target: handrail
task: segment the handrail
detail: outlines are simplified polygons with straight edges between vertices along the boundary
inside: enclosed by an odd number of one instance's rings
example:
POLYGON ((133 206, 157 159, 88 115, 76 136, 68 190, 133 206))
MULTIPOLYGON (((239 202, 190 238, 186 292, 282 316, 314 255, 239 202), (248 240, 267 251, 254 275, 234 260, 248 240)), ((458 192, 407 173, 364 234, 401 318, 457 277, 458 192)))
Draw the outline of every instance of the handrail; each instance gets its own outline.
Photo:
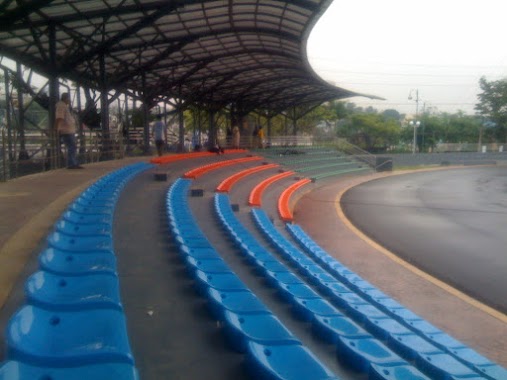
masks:
POLYGON ((341 162, 328 163, 312 166, 303 166, 296 168, 295 167, 295 171, 302 173, 315 170, 326 169, 330 168, 343 167, 349 165, 357 165, 358 164, 350 161, 343 161, 341 162))
POLYGON ((264 165, 247 169, 234 174, 224 180, 217 186, 216 191, 219 192, 229 192, 231 189, 238 181, 247 176, 261 171, 270 169, 280 166, 277 164, 267 164, 264 165))
POLYGON ((289 202, 291 197, 298 189, 307 184, 312 182, 310 179, 304 178, 293 184, 283 191, 278 200, 278 209, 280 217, 284 222, 292 222, 293 218, 293 215, 290 209, 289 202))
POLYGON ((262 157, 256 156, 251 156, 253 157, 248 157, 228 160, 224 161, 217 162, 201 166, 191 170, 187 172, 183 175, 183 178, 189 178, 194 179, 205 174, 209 172, 220 168, 237 164, 260 160, 262 159, 262 157))
POLYGON ((364 162, 370 166, 370 167, 375 168, 376 166, 376 155, 370 153, 350 143, 344 139, 339 138, 337 142, 338 149, 343 152, 354 157, 357 160, 364 162))
POLYGON ((254 187, 249 196, 248 204, 253 207, 261 207, 261 203, 262 195, 266 188, 275 182, 281 179, 296 174, 292 171, 286 171, 268 178, 260 183, 254 187))

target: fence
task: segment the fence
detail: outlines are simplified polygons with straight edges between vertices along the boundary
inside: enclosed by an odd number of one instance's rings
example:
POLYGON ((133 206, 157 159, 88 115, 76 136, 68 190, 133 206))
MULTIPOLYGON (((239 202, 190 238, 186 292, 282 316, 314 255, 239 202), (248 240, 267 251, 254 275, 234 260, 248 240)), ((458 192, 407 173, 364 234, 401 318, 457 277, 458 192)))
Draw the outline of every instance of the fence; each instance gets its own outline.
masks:
MULTIPOLYGON (((8 141, 5 129, 1 128, 0 153, 0 180, 4 181, 21 176, 64 167, 66 166, 66 152, 63 144, 52 144, 53 138, 47 130, 27 131, 23 139, 17 137, 8 141), (57 146, 56 150, 51 147, 57 146)), ((77 137, 77 145, 78 159, 81 164, 123 158, 127 153, 126 137, 116 132, 110 132, 104 137, 102 131, 87 131, 77 137)))

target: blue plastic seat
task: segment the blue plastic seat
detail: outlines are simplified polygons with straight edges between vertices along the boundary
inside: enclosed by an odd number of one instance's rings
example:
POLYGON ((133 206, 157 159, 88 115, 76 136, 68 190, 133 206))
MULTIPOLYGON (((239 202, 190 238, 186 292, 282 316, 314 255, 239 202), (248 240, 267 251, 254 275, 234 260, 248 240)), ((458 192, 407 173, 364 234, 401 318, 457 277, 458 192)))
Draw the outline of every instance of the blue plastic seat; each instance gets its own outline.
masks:
POLYGON ((45 310, 34 306, 24 306, 11 317, 6 330, 7 352, 8 359, 38 366, 61 367, 115 362, 133 364, 133 359, 127 338, 125 318, 124 313, 114 309, 98 309, 82 311, 61 311, 57 312, 45 310))
POLYGON ((292 305, 294 309, 297 316, 301 319, 308 322, 312 320, 316 315, 323 316, 342 316, 342 314, 331 304, 327 301, 321 298, 311 299, 298 298, 294 298, 292 305))
POLYGON ((350 309, 354 305, 365 305, 370 304, 366 300, 354 293, 350 292, 344 293, 334 292, 331 296, 331 300, 333 304, 337 305, 337 306, 346 310, 350 309))
POLYGON ((185 239, 180 236, 176 236, 175 240, 178 244, 193 248, 211 248, 211 245, 209 241, 204 237, 197 237, 193 238, 185 239))
POLYGON ((260 314, 242 314, 236 313, 226 310, 224 316, 224 330, 227 338, 233 348, 239 352, 246 352, 248 341, 252 341, 267 345, 300 344, 298 340, 283 324, 279 319, 272 314, 267 312, 260 314))
POLYGON ((246 261, 251 265, 258 265, 258 263, 278 262, 278 259, 271 254, 264 250, 260 251, 260 250, 256 251, 248 250, 245 257, 246 261))
POLYGON ((365 297, 373 301, 376 301, 383 298, 392 298, 378 289, 374 288, 376 289, 372 289, 366 290, 362 293, 366 296, 365 297))
POLYGON ((358 291, 363 292, 368 290, 377 289, 373 285, 356 274, 354 273, 348 274, 342 273, 344 277, 350 286, 358 291))
POLYGON ((114 206, 108 206, 104 207, 96 206, 87 206, 74 202, 69 205, 69 206, 68 210, 71 211, 82 214, 87 214, 100 215, 98 214, 110 215, 112 214, 114 210, 114 206))
MULTIPOLYGON (((290 271, 285 265, 280 262, 276 260, 265 261, 260 261, 259 259, 255 259, 256 267, 256 271, 263 275, 267 272, 290 272, 290 271)), ((269 260, 269 257, 266 258, 269 260)))
POLYGON ((267 271, 265 276, 267 283, 271 285, 271 286, 278 287, 279 282, 280 283, 285 284, 301 284, 304 282, 298 277, 290 272, 275 272, 267 271))
POLYGON ((327 283, 338 282, 338 281, 335 277, 330 274, 326 272, 322 272, 318 273, 313 273, 309 276, 308 277, 309 282, 317 286, 319 286, 323 283, 327 283))
POLYGON ((105 236, 111 236, 112 232, 112 228, 111 224, 105 223, 89 224, 75 223, 64 219, 60 219, 55 225, 56 230, 65 234, 73 236, 105 236))
POLYGON ((254 342, 249 342, 247 348, 247 352, 245 360, 246 366, 250 376, 254 379, 263 380, 338 380, 338 378, 326 367, 319 360, 315 355, 304 346, 295 344, 274 346, 264 345, 254 342))
POLYGON ((205 296, 208 301, 210 310, 215 319, 219 320, 223 320, 225 311, 228 310, 236 313, 247 314, 267 313, 269 311, 264 304, 259 300, 255 294, 248 290, 240 291, 220 291, 209 287, 205 296))
POLYGON ((99 196, 92 197, 90 196, 78 196, 74 201, 75 204, 83 206, 100 207, 115 207, 120 191, 116 191, 114 192, 105 193, 103 192, 96 192, 96 195, 102 194, 99 196))
POLYGON ((17 361, 6 361, 0 368, 0 380, 99 380, 139 380, 137 369, 131 364, 125 363, 108 363, 92 364, 80 366, 65 367, 35 366, 17 361))
POLYGON ((499 365, 493 363, 493 364, 489 365, 485 365, 477 366, 475 367, 480 374, 483 374, 492 379, 507 379, 507 369, 502 367, 499 365))
POLYGON ((191 256, 186 256, 185 260, 188 267, 191 271, 199 270, 208 273, 232 273, 230 268, 217 254, 217 258, 205 258, 203 259, 199 258, 195 258, 191 256))
POLYGON ((187 255, 193 257, 197 259, 206 259, 219 258, 219 256, 216 251, 213 248, 209 247, 191 247, 184 245, 183 245, 179 247, 179 251, 182 255, 186 256, 187 255))
POLYGON ((91 201, 115 201, 119 195, 121 190, 114 188, 88 188, 82 192, 76 200, 91 201))
POLYGON ((487 373, 489 372, 493 372, 493 367, 500 367, 495 370, 500 373, 499 369, 503 369, 503 377, 498 376, 493 378, 503 378, 507 379, 507 370, 499 366, 487 358, 481 355, 474 350, 468 347, 463 347, 465 348, 451 349, 451 353, 461 360, 469 364, 481 372, 487 373))
POLYGON ((307 266, 315 265, 315 262, 310 258, 303 253, 302 253, 298 251, 294 251, 294 249, 290 249, 290 255, 289 260, 293 263, 298 266, 307 266))
POLYGON ((25 283, 25 295, 28 304, 41 307, 50 310, 82 310, 96 308, 110 308, 122 310, 119 288, 118 279, 116 275, 106 274, 92 274, 80 276, 68 276, 58 275, 42 271, 38 271, 29 277, 25 283))
POLYGON ((405 308, 400 308, 402 309, 393 309, 390 311, 395 319, 397 319, 403 323, 414 322, 423 320, 420 317, 411 311, 405 308))
POLYGON ((345 316, 322 316, 316 315, 312 321, 312 327, 315 334, 326 342, 334 344, 337 342, 339 336, 346 337, 368 337, 370 334, 359 325, 355 323, 345 316))
POLYGON ((352 291, 342 283, 337 281, 334 281, 330 282, 323 282, 318 286, 320 290, 324 293, 329 296, 336 292, 339 293, 352 293, 352 291))
POLYGON ((208 288, 213 288, 222 291, 241 291, 248 290, 244 283, 233 273, 224 273, 208 274, 199 270, 196 270, 194 278, 195 278, 197 290, 200 294, 205 295, 208 288))
POLYGON ((457 350, 467 348, 464 344, 457 340, 453 338, 449 335, 443 332, 435 334, 428 334, 426 335, 435 345, 440 347, 445 350, 457 350))
POLYGON ((105 273, 116 274, 116 259, 114 254, 110 252, 88 252, 84 253, 63 251, 52 248, 47 248, 39 256, 39 267, 43 270, 57 274, 68 275, 84 275, 94 273, 105 273))
POLYGON ((405 322, 419 334, 423 336, 427 336, 433 334, 437 334, 442 333, 442 331, 428 322, 422 319, 418 320, 414 320, 409 320, 405 322))
POLYGON ((312 261, 310 264, 305 264, 299 265, 298 269, 301 274, 305 276, 310 277, 312 278, 318 274, 329 274, 323 269, 312 261))
POLYGON ((401 309, 405 307, 393 299, 391 298, 380 298, 375 300, 374 299, 374 303, 381 309, 385 311, 391 311, 395 309, 401 309))
POLYGON ((84 252, 89 251, 112 252, 113 250, 112 236, 72 236, 57 232, 52 232, 47 239, 48 245, 54 248, 69 251, 84 252))
POLYGON ((379 318, 375 319, 370 319, 368 324, 369 330, 376 338, 382 340, 386 340, 390 337, 396 335, 400 335, 413 334, 413 331, 409 329, 402 324, 395 320, 391 318, 379 318))
POLYGON ((337 344, 337 351, 338 359, 345 363, 358 372, 367 373, 371 364, 379 364, 388 366, 401 365, 405 365, 408 363, 405 361, 388 348, 372 337, 368 338, 363 337, 355 338, 338 337, 337 344))
POLYGON ((175 224, 177 225, 172 228, 172 231, 175 235, 180 236, 185 238, 189 238, 202 237, 204 236, 202 232, 198 227, 191 224, 186 224, 178 225, 178 223, 175 224))
POLYGON ((371 305, 367 304, 353 304, 346 311, 356 320, 361 323, 367 324, 371 323, 371 320, 382 318, 390 318, 389 316, 375 307, 371 305))
POLYGON ((312 288, 305 284, 300 283, 294 284, 290 284, 278 283, 277 289, 282 298, 287 302, 291 302, 295 297, 303 299, 311 298, 315 299, 316 298, 321 298, 321 296, 312 289, 312 288))
POLYGON ((389 338, 387 343, 389 347, 398 352, 399 352, 402 357, 409 361, 414 360, 418 354, 435 354, 443 352, 438 347, 432 344, 426 340, 415 334, 405 334, 401 335, 393 334, 389 338))
POLYGON ((418 355, 416 359, 417 368, 418 367, 431 378, 437 380, 443 380, 452 379, 454 380, 471 377, 477 377, 479 374, 463 364, 452 356, 444 353, 438 354, 426 354, 418 355))
POLYGON ((405 365, 387 366, 375 364, 371 364, 369 374, 369 380, 432 380, 426 376, 417 369, 409 365, 405 365))
POLYGON ((101 223, 112 224, 113 215, 99 214, 84 214, 78 213, 74 211, 65 211, 62 216, 63 219, 74 223, 91 224, 95 224, 101 223))

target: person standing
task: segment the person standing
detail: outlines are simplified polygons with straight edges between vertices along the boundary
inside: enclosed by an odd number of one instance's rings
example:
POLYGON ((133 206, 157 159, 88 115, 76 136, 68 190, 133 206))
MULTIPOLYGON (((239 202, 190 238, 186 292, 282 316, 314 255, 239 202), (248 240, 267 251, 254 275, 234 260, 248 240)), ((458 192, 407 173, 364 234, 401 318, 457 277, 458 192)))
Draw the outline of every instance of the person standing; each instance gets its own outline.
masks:
POLYGON ((76 154, 77 152, 77 147, 75 133, 76 135, 76 121, 70 109, 70 97, 69 93, 62 93, 60 100, 56 105, 55 117, 56 127, 61 142, 66 146, 67 152, 67 169, 85 169, 79 165, 76 154))
POLYGON ((163 121, 162 120, 162 115, 158 114, 156 118, 156 121, 153 126, 153 134, 158 155, 158 156, 162 156, 165 144, 166 138, 167 140, 167 130, 165 125, 163 121))
POLYGON ((232 148, 235 149, 239 149, 240 147, 240 134, 239 127, 236 125, 235 125, 232 130, 232 148))
POLYGON ((264 139, 265 137, 263 128, 260 124, 258 127, 257 139, 258 137, 258 147, 262 149, 264 148, 264 139))

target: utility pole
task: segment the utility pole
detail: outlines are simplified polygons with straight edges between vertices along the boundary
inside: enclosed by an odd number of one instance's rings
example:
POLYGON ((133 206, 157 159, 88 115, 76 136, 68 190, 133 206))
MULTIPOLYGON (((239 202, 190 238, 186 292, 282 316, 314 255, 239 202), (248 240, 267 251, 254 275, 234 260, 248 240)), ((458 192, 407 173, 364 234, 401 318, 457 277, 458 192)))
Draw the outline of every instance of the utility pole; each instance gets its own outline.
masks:
POLYGON ((416 119, 418 119, 418 107, 420 98, 419 97, 419 91, 420 90, 416 89, 415 90, 411 90, 409 94, 408 99, 411 100, 413 99, 412 94, 414 92, 415 92, 415 96, 416 108, 415 121, 411 121, 410 124, 413 125, 414 130, 413 133, 413 149, 412 153, 415 154, 416 152, 416 148, 417 136, 416 132, 417 128, 420 124, 420 121, 416 119))

